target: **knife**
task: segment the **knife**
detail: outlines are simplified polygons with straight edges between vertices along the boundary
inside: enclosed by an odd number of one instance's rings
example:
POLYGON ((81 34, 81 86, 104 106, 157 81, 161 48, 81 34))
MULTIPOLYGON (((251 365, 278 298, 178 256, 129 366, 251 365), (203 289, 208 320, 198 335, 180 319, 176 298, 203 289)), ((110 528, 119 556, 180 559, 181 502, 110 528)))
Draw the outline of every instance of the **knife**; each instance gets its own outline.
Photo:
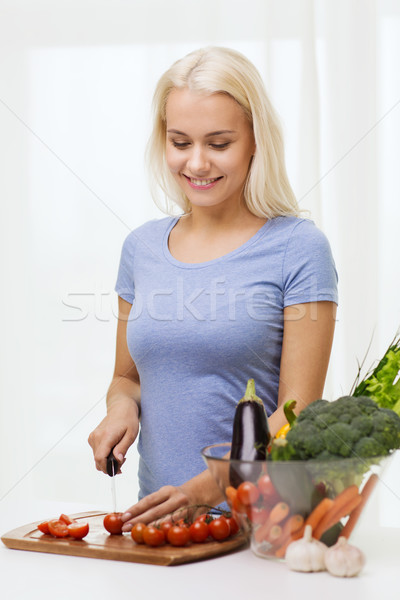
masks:
POLYGON ((112 478, 111 483, 111 488, 113 504, 113 512, 115 513, 117 512, 116 507, 116 492, 115 481, 114 477, 118 472, 119 468, 119 464, 113 453, 113 448, 107 458, 107 466, 106 464, 107 474, 112 478))

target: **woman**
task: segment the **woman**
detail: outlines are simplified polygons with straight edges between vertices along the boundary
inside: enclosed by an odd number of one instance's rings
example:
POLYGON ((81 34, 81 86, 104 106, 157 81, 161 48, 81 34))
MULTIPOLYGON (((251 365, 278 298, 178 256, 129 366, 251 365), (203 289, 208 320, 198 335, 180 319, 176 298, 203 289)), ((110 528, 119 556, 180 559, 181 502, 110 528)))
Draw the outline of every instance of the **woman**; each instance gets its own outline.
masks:
POLYGON ((165 193, 169 214, 173 204, 180 207, 182 215, 149 222, 130 233, 124 242, 116 287, 120 299, 115 371, 107 396, 107 416, 89 437, 98 470, 106 471, 106 457, 112 449, 120 465, 139 432, 139 502, 130 507, 123 516, 125 532, 137 521, 150 522, 188 504, 203 503, 215 505, 223 499, 201 460, 201 447, 231 439, 234 411, 250 377, 254 377, 258 394, 264 400, 272 435, 285 423, 282 406, 289 399, 296 398, 299 410, 322 395, 334 332, 337 276, 327 239, 310 220, 302 219, 284 167, 283 144, 277 119, 256 69, 244 56, 232 50, 214 47, 195 51, 177 62, 159 79, 154 98, 154 126, 147 153, 153 180, 165 193))

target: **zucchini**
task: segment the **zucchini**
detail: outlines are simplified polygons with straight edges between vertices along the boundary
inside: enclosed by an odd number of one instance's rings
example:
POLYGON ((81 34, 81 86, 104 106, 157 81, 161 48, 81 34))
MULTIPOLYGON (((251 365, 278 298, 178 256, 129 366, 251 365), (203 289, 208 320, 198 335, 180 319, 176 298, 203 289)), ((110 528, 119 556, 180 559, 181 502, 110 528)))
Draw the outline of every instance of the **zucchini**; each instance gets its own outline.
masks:
POLYGON ((237 487, 243 480, 251 481, 255 483, 261 471, 263 463, 261 461, 266 461, 267 449, 271 436, 269 430, 267 416, 264 405, 261 399, 256 396, 254 379, 249 379, 244 397, 238 403, 236 409, 234 419, 230 459, 231 457, 229 476, 231 485, 237 487), (232 462, 232 458, 235 461, 260 461, 259 464, 232 462))

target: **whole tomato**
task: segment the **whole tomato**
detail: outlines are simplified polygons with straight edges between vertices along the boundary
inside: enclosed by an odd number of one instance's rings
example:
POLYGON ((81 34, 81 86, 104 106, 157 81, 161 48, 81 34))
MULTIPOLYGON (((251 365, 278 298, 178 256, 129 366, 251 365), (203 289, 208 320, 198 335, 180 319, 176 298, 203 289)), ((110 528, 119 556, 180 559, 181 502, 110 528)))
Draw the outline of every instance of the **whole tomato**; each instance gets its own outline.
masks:
POLYGON ((143 539, 145 544, 154 547, 162 545, 165 541, 164 533, 161 529, 157 527, 152 525, 148 525, 143 532, 143 539))
POLYGON ((275 488, 268 474, 263 474, 260 478, 257 485, 259 490, 267 504, 271 506, 275 505, 281 499, 275 488))
POLYGON ((189 528, 185 526, 177 525, 173 525, 169 530, 167 536, 168 541, 171 545, 176 546, 185 546, 189 542, 190 538, 189 528))
POLYGON ((261 525, 267 521, 269 515, 269 511, 265 508, 249 506, 246 512, 249 519, 253 524, 257 524, 261 525))
POLYGON ((205 520, 195 520, 195 522, 190 525, 189 530, 190 535, 190 539, 194 542, 200 543, 205 541, 209 535, 209 526, 205 520))
POLYGON ((246 506, 256 503, 260 495, 260 492, 258 488, 253 482, 245 481, 240 484, 237 490, 237 497, 240 503, 246 506))
POLYGON ((122 513, 108 513, 104 518, 103 523, 105 528, 110 534, 114 535, 118 535, 122 534, 122 529, 123 523, 121 519, 122 513))
POLYGON ((165 521, 160 524, 160 528, 164 533, 165 539, 167 539, 168 532, 173 525, 174 524, 170 521, 165 521))
POLYGON ((143 523, 137 523, 132 527, 131 532, 131 536, 134 541, 138 544, 144 544, 143 534, 147 526, 143 523))
POLYGON ((219 541, 228 538, 230 534, 230 526, 228 520, 224 516, 220 516, 212 521, 209 525, 209 530, 211 535, 214 539, 219 541))
POLYGON ((230 535, 232 536, 236 534, 239 530, 239 528, 240 528, 237 520, 232 516, 227 519, 230 527, 230 535))

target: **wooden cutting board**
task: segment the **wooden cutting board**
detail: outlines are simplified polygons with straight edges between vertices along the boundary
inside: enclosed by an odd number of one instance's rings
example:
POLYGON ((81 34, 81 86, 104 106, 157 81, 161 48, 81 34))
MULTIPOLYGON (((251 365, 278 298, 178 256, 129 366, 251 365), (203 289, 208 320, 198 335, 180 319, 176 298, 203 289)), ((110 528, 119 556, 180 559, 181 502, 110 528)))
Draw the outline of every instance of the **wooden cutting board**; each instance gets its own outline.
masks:
POLYGON ((91 512, 72 515, 75 520, 89 522, 89 534, 81 541, 65 538, 56 538, 52 536, 43 534, 37 529, 38 522, 25 525, 5 534, 1 539, 8 548, 49 553, 141 563, 169 566, 197 561, 218 556, 246 547, 248 543, 248 539, 243 533, 239 533, 233 537, 221 542, 214 541, 198 544, 193 543, 185 547, 174 547, 168 544, 155 548, 135 544, 131 538, 130 534, 116 535, 109 535, 103 526, 103 519, 106 513, 91 512))

